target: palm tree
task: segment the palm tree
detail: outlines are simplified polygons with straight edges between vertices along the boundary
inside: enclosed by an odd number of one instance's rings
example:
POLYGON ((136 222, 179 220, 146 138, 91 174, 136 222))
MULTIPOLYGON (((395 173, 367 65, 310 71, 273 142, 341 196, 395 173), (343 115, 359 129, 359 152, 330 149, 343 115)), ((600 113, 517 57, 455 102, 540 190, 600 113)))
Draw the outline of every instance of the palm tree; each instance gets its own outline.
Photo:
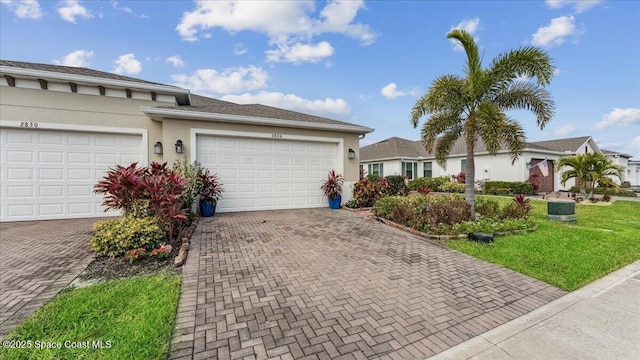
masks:
POLYGON ((598 184, 605 185, 609 185, 613 184, 610 178, 612 176, 622 180, 623 167, 617 165, 600 153, 586 153, 560 159, 557 164, 559 170, 565 167, 571 168, 561 172, 561 181, 563 185, 571 178, 576 178, 581 188, 581 194, 587 194, 587 198, 593 197, 593 190, 598 184))
POLYGON ((434 80, 427 93, 417 100, 412 110, 412 125, 416 128, 420 118, 425 115, 430 116, 422 127, 421 134, 423 144, 430 153, 435 148, 436 161, 442 166, 446 168, 446 158, 456 140, 460 137, 464 137, 466 148, 465 185, 465 200, 474 208, 474 184, 475 176, 474 146, 478 140, 482 141, 491 155, 495 155, 504 143, 509 150, 513 164, 520 155, 525 145, 525 134, 520 124, 505 113, 510 110, 523 109, 532 111, 536 116, 538 126, 542 129, 553 116, 555 106, 550 94, 544 87, 549 84, 553 76, 554 70, 551 59, 547 53, 539 48, 528 46, 509 51, 496 57, 488 68, 483 69, 475 40, 469 33, 463 30, 453 30, 446 36, 460 43, 467 54, 467 63, 464 69, 465 77, 454 75, 444 75, 434 80))

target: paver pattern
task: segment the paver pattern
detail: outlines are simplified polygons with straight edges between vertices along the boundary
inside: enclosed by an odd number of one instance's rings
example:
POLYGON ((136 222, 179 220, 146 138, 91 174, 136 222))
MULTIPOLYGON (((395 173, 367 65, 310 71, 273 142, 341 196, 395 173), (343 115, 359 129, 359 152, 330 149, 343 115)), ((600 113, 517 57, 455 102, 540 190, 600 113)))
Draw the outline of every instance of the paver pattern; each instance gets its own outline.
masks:
POLYGON ((83 219, 39 221, 0 223, 0 336, 6 333, 51 299, 81 273, 91 261, 93 257, 87 244, 92 235, 92 227, 95 222, 102 219, 83 219))
POLYGON ((528 312, 565 294, 559 289, 501 267, 486 263, 350 212, 325 209, 293 210, 218 214, 211 218, 202 220, 193 236, 191 250, 183 274, 183 287, 171 347, 171 359, 237 359, 241 358, 308 359, 359 359, 372 358, 413 359, 426 358, 528 312))

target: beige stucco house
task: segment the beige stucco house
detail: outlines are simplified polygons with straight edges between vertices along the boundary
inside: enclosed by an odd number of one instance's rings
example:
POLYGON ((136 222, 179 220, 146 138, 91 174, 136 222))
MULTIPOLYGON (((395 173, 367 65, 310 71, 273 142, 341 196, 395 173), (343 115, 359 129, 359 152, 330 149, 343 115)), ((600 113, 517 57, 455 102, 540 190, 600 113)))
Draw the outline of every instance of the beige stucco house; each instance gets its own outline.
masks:
MULTIPOLYGON (((327 204, 319 188, 328 171, 334 169, 343 174, 347 184, 358 180, 358 138, 374 129, 344 122, 261 105, 241 105, 192 94, 186 89, 89 69, 0 60, 0 148, 1 152, 0 221, 38 220, 104 216, 101 196, 93 193, 93 186, 111 166, 136 162, 144 165, 154 161, 172 162, 185 156, 198 161, 218 175, 224 185, 224 196, 216 209, 221 212, 319 207, 327 204)), ((345 186, 345 200, 348 200, 348 186, 345 186)))
MULTIPOLYGON (((530 173, 537 173, 541 179, 539 192, 546 192, 562 190, 567 190, 576 183, 573 179, 563 185, 560 181, 560 172, 556 171, 556 163, 559 158, 587 152, 600 152, 613 159, 615 163, 624 167, 626 173, 631 170, 628 165, 630 156, 614 152, 599 149, 592 137, 588 136, 533 142, 527 142, 521 157, 512 164, 507 148, 501 149, 496 156, 491 156, 481 142, 476 143, 475 156, 475 180, 524 181, 528 179, 530 173), (543 175, 540 164, 546 160, 547 176, 543 175)), ((435 160, 435 155, 426 151, 421 141, 414 141, 396 137, 388 139, 360 148, 360 169, 366 173, 371 173, 383 176, 396 174, 403 175, 410 179, 418 177, 433 177, 454 175, 464 171, 466 156, 466 149, 463 138, 459 138, 452 148, 447 160, 446 168, 441 167, 435 160)))

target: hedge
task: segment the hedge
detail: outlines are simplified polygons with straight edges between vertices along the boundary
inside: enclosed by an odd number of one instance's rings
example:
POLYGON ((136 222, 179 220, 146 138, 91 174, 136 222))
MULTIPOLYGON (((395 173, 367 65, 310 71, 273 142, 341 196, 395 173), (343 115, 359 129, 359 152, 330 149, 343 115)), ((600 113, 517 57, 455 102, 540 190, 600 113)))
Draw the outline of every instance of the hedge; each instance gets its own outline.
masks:
POLYGON ((408 187, 412 190, 416 190, 422 186, 426 186, 433 192, 442 192, 442 185, 452 182, 451 178, 448 176, 441 176, 433 178, 424 177, 420 177, 413 180, 409 182, 408 187))
MULTIPOLYGON (((637 195, 634 191, 622 189, 598 187, 594 189, 593 193, 599 195, 619 196, 624 197, 637 197, 637 195)), ((573 193, 580 193, 581 191, 578 186, 572 186, 569 191, 573 193)))
POLYGON ((534 194, 533 188, 531 184, 526 182, 512 181, 513 182, 503 181, 486 181, 483 187, 483 194, 496 195, 528 194, 534 194))

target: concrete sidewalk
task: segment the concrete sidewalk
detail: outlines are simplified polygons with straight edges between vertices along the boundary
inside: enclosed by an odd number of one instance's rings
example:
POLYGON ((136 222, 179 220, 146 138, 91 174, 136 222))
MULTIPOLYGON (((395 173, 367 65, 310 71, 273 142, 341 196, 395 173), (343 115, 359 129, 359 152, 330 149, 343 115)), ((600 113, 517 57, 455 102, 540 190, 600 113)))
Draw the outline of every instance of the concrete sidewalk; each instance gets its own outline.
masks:
POLYGON ((537 309, 524 316, 511 321, 438 354, 430 359, 489 359, 493 360, 508 359, 632 359, 640 359, 640 260, 537 309))

